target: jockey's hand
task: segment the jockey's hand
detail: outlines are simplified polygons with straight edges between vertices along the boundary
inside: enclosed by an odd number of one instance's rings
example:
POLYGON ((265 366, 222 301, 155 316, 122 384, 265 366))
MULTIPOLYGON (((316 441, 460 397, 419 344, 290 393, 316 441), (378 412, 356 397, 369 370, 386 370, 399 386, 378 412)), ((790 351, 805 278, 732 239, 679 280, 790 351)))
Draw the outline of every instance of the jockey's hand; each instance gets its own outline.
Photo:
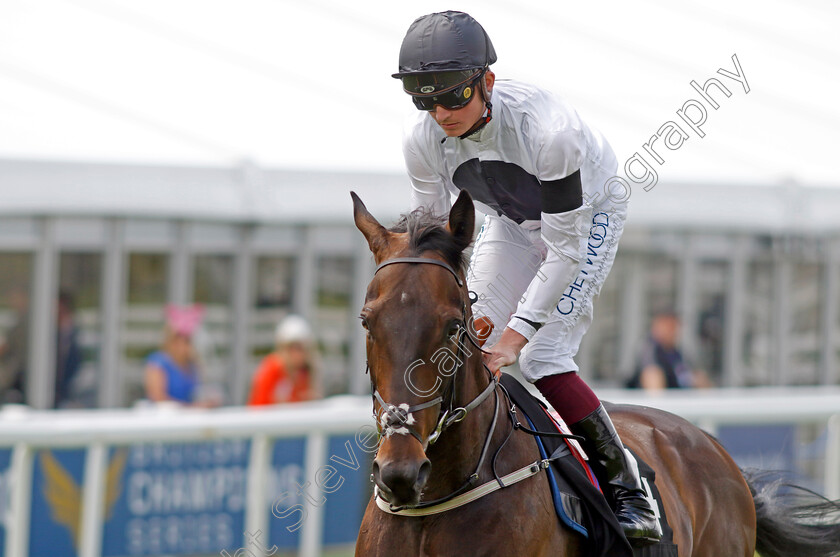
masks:
POLYGON ((484 362, 490 370, 497 377, 499 377, 501 368, 511 365, 516 362, 518 356, 522 349, 528 342, 526 338, 519 333, 509 328, 505 328, 498 342, 492 346, 486 349, 487 353, 483 354, 484 362))

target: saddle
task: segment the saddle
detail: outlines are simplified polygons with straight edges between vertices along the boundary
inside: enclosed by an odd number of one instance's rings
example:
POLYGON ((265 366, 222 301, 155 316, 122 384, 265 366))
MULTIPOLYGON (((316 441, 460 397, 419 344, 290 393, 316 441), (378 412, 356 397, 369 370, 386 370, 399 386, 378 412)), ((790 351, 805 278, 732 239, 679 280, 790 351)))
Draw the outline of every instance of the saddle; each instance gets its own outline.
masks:
MULTIPOLYGON (((556 512, 561 523, 584 537, 586 541, 586 555, 592 557, 677 557, 677 547, 673 542, 673 531, 667 521, 659 491, 655 485, 655 471, 635 453, 643 483, 648 487, 648 495, 653 498, 654 509, 658 511, 663 531, 663 538, 659 543, 641 548, 632 549, 608 502, 609 493, 603 493, 594 474, 573 440, 539 435, 535 439, 542 458, 551 458, 551 465, 546 469, 548 486, 551 492, 556 512)), ((549 413, 549 409, 512 376, 502 373, 500 382, 507 392, 515 409, 516 416, 522 424, 533 430, 544 432, 563 432, 562 428, 549 413)))

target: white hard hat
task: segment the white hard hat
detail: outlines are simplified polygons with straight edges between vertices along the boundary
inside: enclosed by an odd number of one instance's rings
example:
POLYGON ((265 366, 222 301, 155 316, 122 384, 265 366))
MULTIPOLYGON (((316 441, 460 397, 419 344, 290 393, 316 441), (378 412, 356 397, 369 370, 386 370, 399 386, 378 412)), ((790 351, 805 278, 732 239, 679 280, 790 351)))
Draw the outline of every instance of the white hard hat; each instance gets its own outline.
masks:
POLYGON ((278 345, 283 345, 295 342, 306 344, 313 341, 313 336, 311 328, 305 319, 297 315, 288 315, 278 324, 275 335, 275 340, 278 345))

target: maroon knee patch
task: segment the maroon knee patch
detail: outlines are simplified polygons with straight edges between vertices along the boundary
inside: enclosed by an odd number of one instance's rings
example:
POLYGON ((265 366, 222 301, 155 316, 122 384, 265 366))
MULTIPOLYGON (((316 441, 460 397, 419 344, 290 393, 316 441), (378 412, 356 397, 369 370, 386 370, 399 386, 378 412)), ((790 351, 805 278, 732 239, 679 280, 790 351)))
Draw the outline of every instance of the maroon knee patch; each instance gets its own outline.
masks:
POLYGON ((544 377, 536 381, 535 385, 538 389, 568 425, 575 424, 596 410, 600 404, 600 400, 586 383, 574 372, 568 372, 544 377))

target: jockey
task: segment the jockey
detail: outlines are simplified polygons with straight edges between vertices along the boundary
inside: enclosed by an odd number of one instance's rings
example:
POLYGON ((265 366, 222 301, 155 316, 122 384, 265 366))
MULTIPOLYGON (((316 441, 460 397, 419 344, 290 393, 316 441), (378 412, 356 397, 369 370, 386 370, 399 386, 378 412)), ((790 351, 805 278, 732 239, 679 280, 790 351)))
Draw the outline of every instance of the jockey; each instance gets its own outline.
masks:
POLYGON ((411 185, 411 209, 424 208, 439 216, 448 213, 451 194, 466 188, 486 217, 471 256, 468 284, 479 298, 473 305, 474 314, 496 325, 487 340, 486 365, 494 372, 519 360, 523 376, 534 384, 576 433, 586 439, 587 452, 602 465, 614 495, 616 515, 629 540, 638 545, 658 542, 662 530, 642 487, 636 462, 624 447, 608 415, 595 394, 580 377, 574 357, 592 318, 593 303, 612 265, 624 224, 628 189, 615 194, 617 159, 603 135, 587 125, 567 102, 535 86, 515 81, 497 80, 488 66, 496 61, 496 53, 486 31, 469 14, 449 11, 422 16, 410 26, 400 49, 398 78, 420 112, 405 132, 403 149, 411 185))

